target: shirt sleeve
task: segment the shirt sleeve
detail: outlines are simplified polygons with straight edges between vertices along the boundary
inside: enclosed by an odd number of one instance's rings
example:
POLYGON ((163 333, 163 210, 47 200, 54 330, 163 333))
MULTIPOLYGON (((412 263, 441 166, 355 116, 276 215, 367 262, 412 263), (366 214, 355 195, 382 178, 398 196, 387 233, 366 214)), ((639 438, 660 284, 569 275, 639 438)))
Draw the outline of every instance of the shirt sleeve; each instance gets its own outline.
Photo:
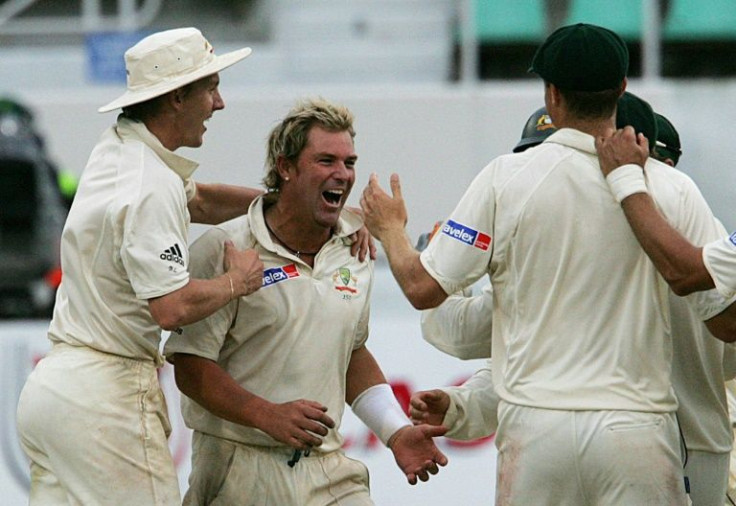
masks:
POLYGON ((457 206, 421 254, 420 259, 425 269, 438 283, 446 293, 451 294, 459 291, 473 283, 488 272, 493 248, 494 221, 495 215, 495 193, 493 185, 493 176, 494 164, 493 162, 476 176, 457 206))
POLYGON ((189 281, 187 241, 189 218, 181 179, 173 173, 169 174, 162 174, 157 179, 145 182, 140 188, 138 197, 131 202, 125 216, 124 230, 120 255, 128 277, 138 298, 149 299, 170 293, 186 285, 189 281))
POLYGON ((370 282, 367 295, 366 293, 364 306, 362 309, 361 314, 355 328, 353 350, 357 349, 364 345, 367 341, 369 335, 370 301, 374 278, 373 269, 374 264, 371 260, 369 264, 370 276, 370 282))
POLYGON ((454 294, 450 296, 438 307, 421 312, 421 326, 423 338, 439 350, 463 360, 481 358, 489 358, 491 354, 491 341, 493 297, 491 284, 484 286, 480 294, 475 296, 467 297, 461 294, 454 294))
MULTIPOLYGON (((184 353, 198 356, 216 361, 237 312, 238 299, 230 302, 208 317, 195 323, 184 327, 178 331, 172 332, 164 347, 164 355, 168 358, 175 353, 184 353)), ((223 274, 224 242, 228 237, 225 232, 217 228, 211 228, 192 244, 190 249, 191 261, 190 268, 192 277, 196 279, 211 279, 223 274)))
POLYGON ((442 424, 448 427, 447 437, 462 440, 470 440, 488 436, 492 434, 497 430, 498 424, 497 410, 499 402, 499 397, 496 392, 492 376, 491 362, 489 359, 486 366, 480 369, 460 387, 447 387, 442 389, 449 395, 451 400, 450 405, 442 424))
POLYGON ((705 245, 702 252, 704 265, 712 278, 719 293, 725 297, 731 297, 736 295, 736 232, 730 236, 720 238, 705 245))
MULTIPOLYGON (((709 206, 694 182, 684 174, 678 173, 681 178, 680 187, 680 208, 678 220, 678 229, 689 241, 698 246, 704 245, 727 235, 725 229, 718 219, 714 216, 709 206)), ((724 311, 735 299, 736 292, 727 293, 716 289, 695 292, 685 297, 703 322, 724 311)), ((735 254, 732 258, 736 258, 735 254)))

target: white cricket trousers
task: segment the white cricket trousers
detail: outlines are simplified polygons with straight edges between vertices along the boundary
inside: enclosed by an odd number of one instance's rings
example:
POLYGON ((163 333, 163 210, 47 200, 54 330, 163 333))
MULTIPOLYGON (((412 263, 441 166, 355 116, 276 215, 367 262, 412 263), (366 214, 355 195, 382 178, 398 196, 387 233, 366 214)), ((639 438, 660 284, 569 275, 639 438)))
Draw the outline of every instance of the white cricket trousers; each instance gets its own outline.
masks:
POLYGON ((499 406, 499 427, 496 434, 496 445, 498 450, 496 496, 496 506, 591 506, 629 506, 652 505, 683 506, 687 504, 680 451, 678 430, 674 414, 624 411, 573 411, 541 409, 513 405, 502 401, 499 406))
POLYGON ((370 497, 368 470, 363 463, 347 457, 340 450, 322 454, 313 451, 309 456, 304 456, 291 468, 287 463, 293 456, 293 449, 260 447, 238 443, 195 431, 192 446, 192 468, 189 480, 189 488, 184 498, 184 506, 360 506, 374 506, 370 497))
POLYGON ((693 506, 721 506, 728 503, 726 497, 728 482, 730 457, 730 453, 716 453, 693 450, 688 450, 688 457, 684 472, 689 479, 690 489, 690 496, 693 506))
POLYGON ((164 397, 158 381, 156 365, 151 361, 141 361, 103 353, 88 348, 56 344, 47 356, 40 361, 30 375, 20 395, 17 413, 18 430, 22 447, 30 459, 31 478, 30 505, 71 505, 118 506, 181 505, 178 480, 167 442, 170 426, 164 397))

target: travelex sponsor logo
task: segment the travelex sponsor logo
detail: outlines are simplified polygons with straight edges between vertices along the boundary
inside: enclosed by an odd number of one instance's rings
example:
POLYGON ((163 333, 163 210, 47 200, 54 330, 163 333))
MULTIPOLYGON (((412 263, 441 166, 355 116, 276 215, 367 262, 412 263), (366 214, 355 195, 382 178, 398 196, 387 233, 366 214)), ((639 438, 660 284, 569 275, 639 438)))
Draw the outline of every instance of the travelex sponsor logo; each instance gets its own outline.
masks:
POLYGON ((736 232, 735 232, 729 236, 729 239, 732 244, 736 246, 736 232))
POLYGON ((452 238, 479 249, 485 251, 489 249, 492 240, 490 236, 466 226, 448 219, 442 227, 442 233, 452 238))
POLYGON ((172 261, 181 265, 184 266, 183 254, 178 244, 174 244, 174 245, 164 251, 164 252, 160 254, 160 259, 167 261, 172 261))
POLYGON ((263 270, 263 288, 289 279, 299 277, 300 275, 295 264, 291 264, 283 266, 263 270))

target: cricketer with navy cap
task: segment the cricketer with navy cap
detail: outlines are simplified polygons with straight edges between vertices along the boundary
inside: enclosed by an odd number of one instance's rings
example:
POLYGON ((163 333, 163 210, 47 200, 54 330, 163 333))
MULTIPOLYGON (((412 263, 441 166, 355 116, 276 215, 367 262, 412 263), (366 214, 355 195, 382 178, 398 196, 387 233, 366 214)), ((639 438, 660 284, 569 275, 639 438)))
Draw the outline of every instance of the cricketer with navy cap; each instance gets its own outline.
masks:
MULTIPOLYGON (((687 504, 675 412, 678 405, 670 384, 671 339, 669 334, 667 286, 639 246, 600 171, 594 139, 615 128, 616 103, 625 90, 629 56, 625 44, 616 33, 596 25, 580 24, 559 28, 539 47, 530 69, 544 79, 545 105, 557 131, 536 148, 496 158, 479 173, 442 228, 421 254, 414 249, 405 231, 407 216, 398 176, 391 175, 391 196, 383 190, 373 174, 360 200, 369 230, 381 241, 393 273, 409 301, 418 309, 435 307, 448 296, 488 275, 493 289, 493 325, 491 337, 493 380, 501 400, 498 407, 496 505, 557 505, 687 504)), ((689 177, 653 160, 649 178, 661 207, 692 240, 701 241, 717 233, 713 215, 689 177)), ((720 313, 729 304, 711 291, 690 300, 704 321, 720 313)))

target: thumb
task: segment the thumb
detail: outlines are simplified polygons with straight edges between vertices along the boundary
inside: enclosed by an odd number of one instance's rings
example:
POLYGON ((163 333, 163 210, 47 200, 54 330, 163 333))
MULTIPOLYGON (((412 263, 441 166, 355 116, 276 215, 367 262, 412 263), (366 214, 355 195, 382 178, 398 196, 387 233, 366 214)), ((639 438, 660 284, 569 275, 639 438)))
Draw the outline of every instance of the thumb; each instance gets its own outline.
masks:
POLYGON ((235 248, 234 243, 230 240, 224 240, 224 250, 223 265, 225 272, 230 271, 230 259, 232 255, 235 248))
POLYGON ((436 426, 432 425, 424 425, 423 428, 424 434, 429 437, 433 438, 442 436, 446 434, 448 430, 448 427, 441 425, 436 426))
POLYGON ((393 197, 396 198, 403 199, 402 194, 400 182, 398 174, 394 173, 390 176, 390 185, 393 197))

